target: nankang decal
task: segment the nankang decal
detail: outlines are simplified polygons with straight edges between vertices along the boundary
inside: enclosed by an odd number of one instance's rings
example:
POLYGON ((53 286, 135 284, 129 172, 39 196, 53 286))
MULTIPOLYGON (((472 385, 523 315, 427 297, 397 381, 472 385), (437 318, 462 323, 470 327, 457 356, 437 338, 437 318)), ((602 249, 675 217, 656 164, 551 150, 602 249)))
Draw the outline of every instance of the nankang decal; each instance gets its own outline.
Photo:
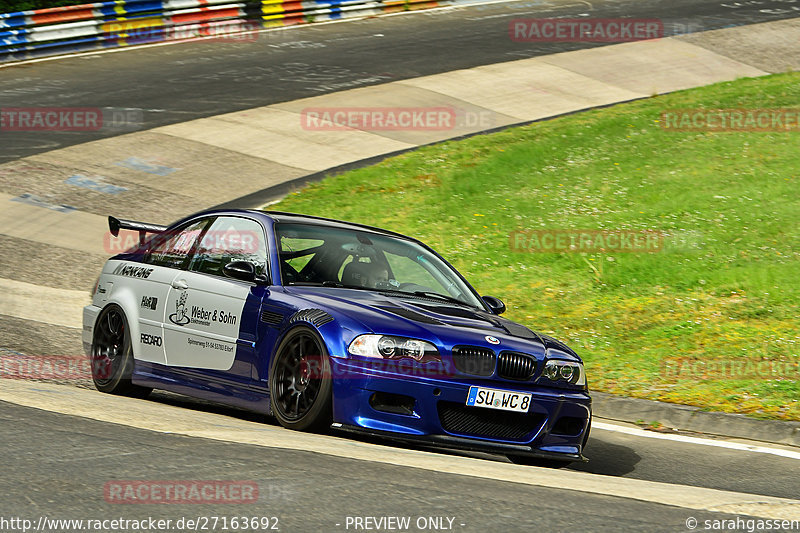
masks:
POLYGON ((158 299, 157 297, 147 296, 143 296, 141 302, 140 307, 143 309, 149 309, 154 311, 157 309, 158 299))
POLYGON ((189 293, 183 292, 176 302, 176 312, 168 316, 169 320, 173 323, 177 325, 182 326, 188 324, 190 321, 186 311, 186 300, 189 293))
POLYGON ((184 291, 176 302, 176 312, 172 314, 168 317, 171 322, 177 325, 186 325, 190 323, 203 326, 211 326, 213 323, 231 325, 236 325, 238 321, 238 317, 232 313, 222 310, 214 309, 210 310, 203 307, 194 305, 189 309, 187 305, 187 293, 184 291))
POLYGON ((125 264, 120 264, 114 270, 113 274, 136 278, 143 279, 147 279, 153 271, 155 269, 125 264))
POLYGON ((161 336, 153 335, 142 333, 140 335, 140 340, 143 345, 148 345, 161 347, 163 342, 161 336))

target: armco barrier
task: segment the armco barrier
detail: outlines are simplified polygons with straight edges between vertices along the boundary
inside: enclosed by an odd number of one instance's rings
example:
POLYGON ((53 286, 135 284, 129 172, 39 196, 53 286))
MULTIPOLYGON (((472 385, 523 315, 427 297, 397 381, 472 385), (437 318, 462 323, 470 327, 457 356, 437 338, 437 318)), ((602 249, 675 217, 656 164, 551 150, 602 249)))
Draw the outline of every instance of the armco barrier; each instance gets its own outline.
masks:
POLYGON ((358 18, 408 10, 423 9, 456 3, 456 0, 308 0, 304 1, 270 0, 235 2, 228 0, 118 0, 55 8, 0 14, 0 62, 15 61, 50 55, 200 37, 228 35, 258 29, 351 18, 358 18))

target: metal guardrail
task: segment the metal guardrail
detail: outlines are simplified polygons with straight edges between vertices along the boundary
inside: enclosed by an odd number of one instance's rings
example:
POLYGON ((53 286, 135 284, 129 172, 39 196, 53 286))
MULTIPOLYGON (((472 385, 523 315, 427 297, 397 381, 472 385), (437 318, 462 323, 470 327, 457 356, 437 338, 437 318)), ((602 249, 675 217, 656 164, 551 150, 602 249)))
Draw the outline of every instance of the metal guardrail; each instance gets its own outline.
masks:
POLYGON ((0 62, 16 61, 51 55, 202 37, 224 36, 265 28, 370 16, 453 4, 454 0, 271 0, 234 2, 227 0, 118 0, 63 7, 0 14, 0 62))

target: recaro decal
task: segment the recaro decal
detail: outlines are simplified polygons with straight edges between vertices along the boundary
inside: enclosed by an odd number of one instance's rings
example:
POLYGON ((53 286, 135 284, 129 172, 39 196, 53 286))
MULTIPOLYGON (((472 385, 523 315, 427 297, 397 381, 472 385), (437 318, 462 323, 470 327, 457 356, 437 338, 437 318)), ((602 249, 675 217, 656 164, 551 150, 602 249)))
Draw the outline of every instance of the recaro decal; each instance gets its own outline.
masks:
POLYGON ((163 343, 162 337, 160 336, 153 335, 142 333, 140 335, 140 342, 145 345, 149 345, 161 347, 163 343))

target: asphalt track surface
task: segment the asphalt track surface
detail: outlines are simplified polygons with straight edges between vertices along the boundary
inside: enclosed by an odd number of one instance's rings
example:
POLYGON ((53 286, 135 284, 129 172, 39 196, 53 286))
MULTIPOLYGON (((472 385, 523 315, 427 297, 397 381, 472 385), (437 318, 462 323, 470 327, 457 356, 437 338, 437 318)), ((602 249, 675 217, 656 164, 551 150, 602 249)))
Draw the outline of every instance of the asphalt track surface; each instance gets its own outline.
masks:
MULTIPOLYGON (((282 531, 344 531, 345 516, 454 516, 457 531, 551 530, 556 531, 685 531, 687 517, 725 519, 721 513, 705 513, 622 498, 581 493, 579 486, 558 490, 360 461, 284 449, 271 449, 153 432, 0 402, 3 459, 0 463, 0 517, 110 518, 147 515, 175 519, 181 516, 279 516, 282 531), (109 479, 255 479, 262 490, 261 500, 244 511, 230 506, 112 506, 103 500, 102 484, 109 479)), ((620 16, 664 19, 666 28, 699 31, 797 16, 800 5, 790 1, 720 2, 634 0, 614 2, 522 2, 470 7, 262 33, 251 43, 187 43, 41 62, 0 69, 0 107, 101 107, 139 110, 142 129, 366 85, 593 46, 586 43, 514 43, 508 36, 508 22, 515 18, 576 17, 585 14, 595 18, 620 16)), ((586 452, 590 462, 569 467, 583 472, 797 499, 797 460, 778 456, 651 439, 595 429, 586 452)), ((0 133, 0 163, 126 131, 106 130, 86 133, 0 133)), ((182 405, 189 411, 213 410, 235 418, 255 419, 253 415, 158 393, 152 401, 182 405)), ((24 324, 3 336, 29 331, 22 339, 4 338, 5 344, 24 345, 31 354, 45 351, 31 344, 38 336, 24 324)), ((64 333, 63 353, 75 353, 71 335, 64 333)), ((48 329, 49 343, 59 344, 58 328, 48 329)), ((504 461, 501 457, 486 455, 485 461, 504 461)))
MULTIPOLYGON (((571 464, 567 469, 589 473, 755 494, 793 499, 800 498, 796 476, 800 471, 800 460, 770 454, 745 452, 704 445, 667 441, 593 428, 586 451, 588 462, 571 464)), ((188 408, 193 411, 216 413, 238 419, 261 422, 277 427, 277 421, 258 414, 215 404, 162 391, 155 391, 147 401, 188 408)), ((439 449, 426 448, 434 452, 476 457, 491 461, 508 462, 504 455, 456 451, 443 452, 439 449)), ((330 431, 331 435, 344 439, 362 440, 402 448, 405 444, 330 431)), ((98 392, 98 401, 102 401, 103 395, 98 392)), ((427 449, 409 445, 413 449, 427 449)))
MULTIPOLYGON (((688 517, 701 520, 735 519, 735 515, 692 510, 631 499, 581 492, 580 485, 555 489, 343 458, 302 451, 269 448, 154 432, 0 402, 0 421, 8 450, 0 479, 0 517, 21 517, 36 522, 40 516, 56 519, 160 518, 258 516, 278 517, 281 531, 347 531, 347 517, 383 516, 452 517, 454 531, 685 531, 688 517), (126 480, 234 480, 255 482, 260 489, 257 503, 240 505, 220 504, 128 505, 105 501, 105 483, 126 480)), ((654 464, 659 476, 686 483, 692 469, 699 478, 714 469, 725 471, 728 481, 719 483, 728 488, 753 488, 731 464, 736 463, 773 482, 765 491, 776 495, 796 493, 794 486, 775 482, 779 470, 793 467, 788 460, 751 463, 752 455, 740 451, 737 459, 698 449, 642 442, 621 443, 610 433, 601 431, 591 444, 598 455, 611 451, 622 456, 622 463, 638 462, 642 455, 680 458, 669 468, 654 464)), ((170 396, 156 395, 155 401, 173 402, 170 396)), ((253 416, 226 410, 230 416, 248 418, 253 416)))
POLYGON ((800 16, 800 5, 793 0, 749 0, 734 2, 699 0, 534 0, 471 6, 258 33, 248 42, 218 41, 179 43, 0 68, 0 107, 91 107, 133 111, 127 124, 92 132, 0 132, 0 163, 59 148, 127 132, 353 88, 484 65, 602 45, 598 43, 536 43, 514 42, 509 35, 509 22, 521 18, 606 18, 659 19, 667 36, 800 16))
POLYGON ((15 451, 13 461, 7 461, 0 482, 0 516, 23 517, 37 522, 39 517, 89 519, 153 517, 176 520, 183 516, 278 516, 281 531, 346 531, 346 516, 442 516, 454 518, 453 530, 468 532, 491 531, 601 531, 624 530, 649 531, 681 531, 688 517, 721 519, 727 515, 716 513, 698 513, 679 508, 564 490, 546 489, 483 479, 479 484, 471 477, 345 459, 304 452, 271 449, 151 432, 0 403, 0 414, 6 446, 15 451), (103 488, 109 479, 207 480, 212 479, 256 481, 259 486, 259 500, 256 504, 226 505, 125 505, 105 503, 103 488))

